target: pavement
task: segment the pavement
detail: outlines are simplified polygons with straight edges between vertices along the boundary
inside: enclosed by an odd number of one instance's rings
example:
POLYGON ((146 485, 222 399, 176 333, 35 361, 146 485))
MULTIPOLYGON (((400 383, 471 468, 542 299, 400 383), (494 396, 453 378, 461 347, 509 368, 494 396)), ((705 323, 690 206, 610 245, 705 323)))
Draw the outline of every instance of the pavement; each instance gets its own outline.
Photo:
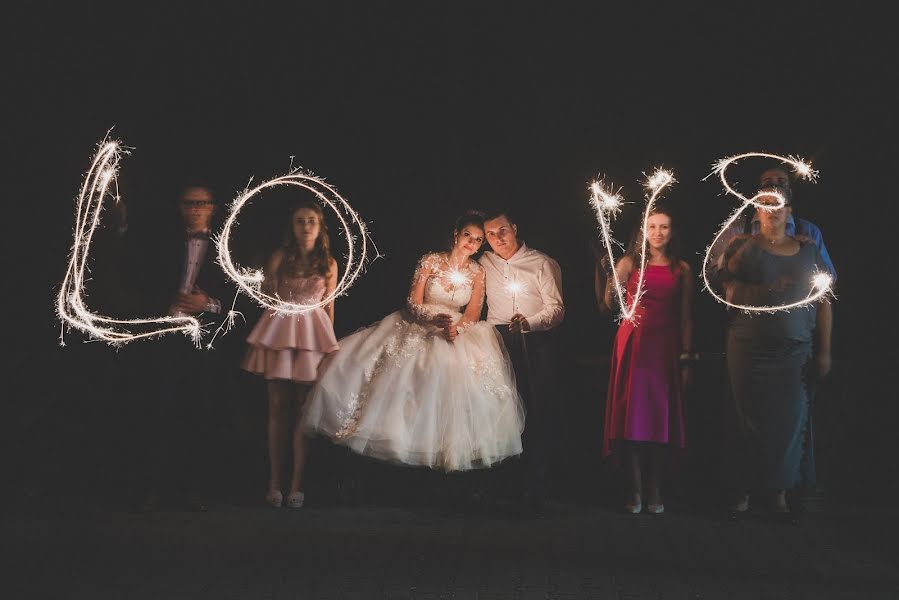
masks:
POLYGON ((0 520, 3 589, 5 598, 226 599, 528 599, 760 599, 899 598, 899 522, 893 509, 811 502, 797 526, 774 522, 761 509, 755 517, 736 523, 728 522, 719 509, 691 503, 689 498, 670 497, 665 515, 628 515, 608 501, 550 500, 542 517, 524 517, 496 507, 454 506, 437 485, 428 500, 383 496, 377 501, 346 505, 310 500, 309 506, 298 510, 267 508, 257 498, 211 498, 208 513, 187 512, 173 505, 145 514, 96 498, 43 497, 7 504, 0 520))

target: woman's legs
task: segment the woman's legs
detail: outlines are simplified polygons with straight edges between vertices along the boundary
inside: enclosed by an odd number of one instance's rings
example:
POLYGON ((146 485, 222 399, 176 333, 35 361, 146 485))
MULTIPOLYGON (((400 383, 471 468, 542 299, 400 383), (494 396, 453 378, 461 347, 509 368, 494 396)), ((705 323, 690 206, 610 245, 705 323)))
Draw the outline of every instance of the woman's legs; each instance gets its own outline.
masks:
POLYGON ((774 503, 774 511, 778 513, 789 513, 790 509, 787 502, 786 495, 786 490, 781 489, 776 492, 774 503))
POLYGON ((287 425, 287 415, 291 394, 291 382, 280 380, 269 380, 268 385, 268 421, 267 425, 268 443, 268 450, 270 466, 269 495, 280 494, 281 486, 281 479, 286 451, 287 425))
POLYGON ((662 505, 661 488, 662 473, 663 469, 665 445, 653 443, 647 448, 649 459, 647 500, 649 505, 662 505))
POLYGON ((308 386, 300 384, 292 384, 294 394, 297 399, 295 420, 292 437, 293 457, 292 473, 290 489, 290 494, 293 495, 301 491, 302 485, 302 475, 306 463, 308 448, 308 441, 302 429, 301 424, 303 413, 302 409, 309 390, 308 386))
POLYGON ((642 449, 640 444, 631 442, 624 442, 623 447, 625 458, 625 466, 627 473, 629 489, 629 496, 626 508, 636 507, 642 503, 642 476, 641 461, 642 449))

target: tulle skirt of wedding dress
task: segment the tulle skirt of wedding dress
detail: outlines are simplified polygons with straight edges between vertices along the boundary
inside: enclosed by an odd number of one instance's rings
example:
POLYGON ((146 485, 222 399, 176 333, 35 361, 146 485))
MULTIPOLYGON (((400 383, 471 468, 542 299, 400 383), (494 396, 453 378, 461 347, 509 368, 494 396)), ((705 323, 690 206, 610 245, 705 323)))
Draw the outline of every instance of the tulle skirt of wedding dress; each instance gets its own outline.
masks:
POLYGON ((522 453, 521 436, 524 425, 524 409, 516 389, 514 373, 500 337, 491 325, 481 322, 471 325, 452 342, 444 340, 439 329, 407 320, 403 312, 396 312, 377 323, 340 340, 340 350, 328 356, 321 365, 319 381, 310 393, 304 408, 304 428, 319 431, 357 452, 380 459, 453 471, 487 467, 507 457, 522 453))

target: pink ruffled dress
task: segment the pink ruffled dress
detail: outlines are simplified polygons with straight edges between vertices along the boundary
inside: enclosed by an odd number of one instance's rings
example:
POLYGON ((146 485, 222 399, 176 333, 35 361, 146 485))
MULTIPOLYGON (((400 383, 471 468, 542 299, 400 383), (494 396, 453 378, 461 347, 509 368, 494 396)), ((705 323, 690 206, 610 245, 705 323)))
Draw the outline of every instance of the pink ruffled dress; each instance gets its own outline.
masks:
MULTIPOLYGON (((242 369, 263 376, 266 380, 277 379, 291 380, 300 383, 312 383, 318 380, 318 367, 323 358, 339 348, 331 320, 323 308, 319 307, 303 313, 294 315, 279 315, 268 308, 247 338, 249 347, 242 362, 242 369)), ((281 275, 278 280, 277 293, 282 299, 305 304, 317 304, 325 295, 325 280, 322 276, 304 277, 281 275)))

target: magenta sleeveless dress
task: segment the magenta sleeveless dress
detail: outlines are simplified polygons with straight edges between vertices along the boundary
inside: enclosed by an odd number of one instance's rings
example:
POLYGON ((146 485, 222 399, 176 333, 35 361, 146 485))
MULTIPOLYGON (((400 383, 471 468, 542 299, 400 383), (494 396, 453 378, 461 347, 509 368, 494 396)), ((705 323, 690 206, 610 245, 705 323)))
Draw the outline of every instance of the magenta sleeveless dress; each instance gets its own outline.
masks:
MULTIPOLYGON (((605 414, 603 456, 607 457, 614 452, 616 441, 650 442, 669 445, 673 448, 685 448, 686 439, 682 388, 678 361, 681 342, 680 317, 682 294, 681 272, 677 268, 673 273, 669 266, 647 265, 644 278, 644 289, 636 314, 636 322, 622 321, 615 337, 611 359, 609 383, 605 414)), ((629 303, 636 290, 639 272, 633 271, 627 283, 627 299, 629 303)))
MULTIPOLYGON (((304 383, 317 382, 319 364, 326 355, 337 350, 339 346, 333 328, 332 322, 323 308, 319 307, 300 314, 290 315, 279 315, 270 309, 265 311, 247 338, 249 347, 242 362, 242 369, 261 375, 266 379, 281 379, 304 383)), ((280 276, 278 282, 277 294, 283 299, 299 303, 310 304, 319 302, 325 294, 325 282, 322 276, 304 277, 280 276)))

